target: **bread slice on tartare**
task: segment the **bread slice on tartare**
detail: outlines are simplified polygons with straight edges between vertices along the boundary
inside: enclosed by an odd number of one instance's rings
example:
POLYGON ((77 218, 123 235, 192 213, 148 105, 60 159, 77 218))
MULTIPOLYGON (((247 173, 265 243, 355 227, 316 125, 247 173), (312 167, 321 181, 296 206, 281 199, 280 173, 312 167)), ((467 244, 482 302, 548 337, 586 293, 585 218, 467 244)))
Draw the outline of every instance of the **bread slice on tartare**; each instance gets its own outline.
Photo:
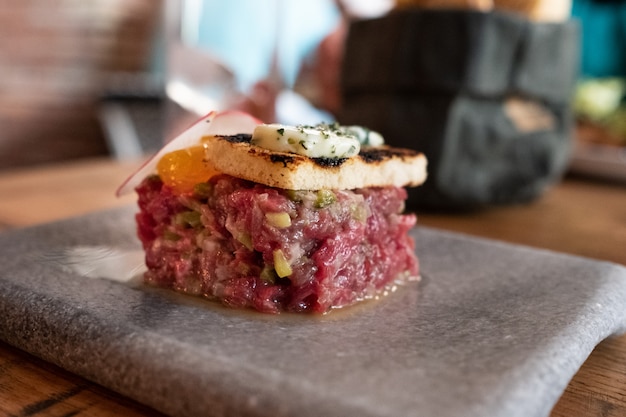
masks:
POLYGON ((213 160, 213 165, 220 172, 266 185, 285 189, 302 190, 337 189, 346 190, 369 187, 392 186, 418 186, 426 180, 426 159, 424 155, 415 151, 384 146, 374 147, 364 147, 356 156, 348 158, 313 158, 298 154, 270 150, 250 144, 251 135, 236 135, 234 136, 217 136, 204 142, 208 153, 221 156, 213 160))

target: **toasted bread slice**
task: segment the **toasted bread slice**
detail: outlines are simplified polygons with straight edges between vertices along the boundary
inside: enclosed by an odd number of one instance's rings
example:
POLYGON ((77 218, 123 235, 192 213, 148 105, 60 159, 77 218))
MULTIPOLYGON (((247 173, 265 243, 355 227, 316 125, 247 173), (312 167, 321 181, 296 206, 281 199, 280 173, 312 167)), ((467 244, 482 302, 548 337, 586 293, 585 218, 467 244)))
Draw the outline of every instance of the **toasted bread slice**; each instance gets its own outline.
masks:
POLYGON ((312 158, 297 154, 272 151, 250 144, 250 135, 204 137, 203 141, 206 148, 206 156, 220 172, 273 187, 296 190, 349 189, 382 186, 417 186, 425 182, 427 161, 424 155, 412 150, 387 147, 363 147, 359 155, 349 158, 336 159, 326 158, 312 158))

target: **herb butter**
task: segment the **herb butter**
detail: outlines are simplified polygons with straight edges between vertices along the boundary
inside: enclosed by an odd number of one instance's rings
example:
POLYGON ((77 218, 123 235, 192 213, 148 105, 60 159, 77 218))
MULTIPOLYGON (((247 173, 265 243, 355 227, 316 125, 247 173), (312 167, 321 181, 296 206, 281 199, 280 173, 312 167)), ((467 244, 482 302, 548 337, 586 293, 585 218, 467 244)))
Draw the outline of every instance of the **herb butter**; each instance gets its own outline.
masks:
POLYGON ((381 134, 377 132, 367 128, 360 126, 342 126, 339 128, 348 134, 353 136, 359 141, 361 145, 366 146, 380 146, 384 145, 384 139, 381 134))
POLYGON ((359 154, 361 143, 367 145, 378 146, 382 144, 382 137, 377 133, 357 126, 344 127, 337 124, 327 124, 323 123, 313 126, 306 125, 290 126, 279 124, 262 124, 256 127, 252 136, 251 144, 273 151, 294 153, 314 158, 348 158, 359 154))

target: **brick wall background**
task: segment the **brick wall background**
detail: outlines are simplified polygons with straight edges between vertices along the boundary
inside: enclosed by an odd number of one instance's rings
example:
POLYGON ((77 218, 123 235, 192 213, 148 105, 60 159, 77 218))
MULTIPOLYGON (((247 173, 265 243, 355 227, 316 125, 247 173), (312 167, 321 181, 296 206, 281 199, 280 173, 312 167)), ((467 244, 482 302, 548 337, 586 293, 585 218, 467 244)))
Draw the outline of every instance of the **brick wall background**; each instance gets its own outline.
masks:
POLYGON ((98 101, 112 74, 145 72, 149 67, 154 35, 160 22, 161 0, 0 0, 0 169, 106 154, 107 150, 96 114, 98 101))

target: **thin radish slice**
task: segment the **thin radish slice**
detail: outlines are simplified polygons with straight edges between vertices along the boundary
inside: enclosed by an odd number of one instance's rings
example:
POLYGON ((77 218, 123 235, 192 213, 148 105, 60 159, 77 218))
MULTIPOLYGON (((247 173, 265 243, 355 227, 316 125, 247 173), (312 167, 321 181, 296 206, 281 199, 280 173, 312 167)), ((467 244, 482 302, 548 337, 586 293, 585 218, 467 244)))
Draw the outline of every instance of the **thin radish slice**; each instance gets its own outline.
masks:
POLYGON ((147 176, 156 172, 156 168, 159 161, 165 154, 181 149, 187 148, 200 143, 203 136, 217 135, 252 134, 256 126, 262 123, 261 121, 248 114, 237 111, 231 111, 217 112, 213 111, 197 121, 190 127, 168 143, 151 158, 147 161, 134 173, 121 184, 116 193, 117 197, 133 191, 141 182, 147 176))

